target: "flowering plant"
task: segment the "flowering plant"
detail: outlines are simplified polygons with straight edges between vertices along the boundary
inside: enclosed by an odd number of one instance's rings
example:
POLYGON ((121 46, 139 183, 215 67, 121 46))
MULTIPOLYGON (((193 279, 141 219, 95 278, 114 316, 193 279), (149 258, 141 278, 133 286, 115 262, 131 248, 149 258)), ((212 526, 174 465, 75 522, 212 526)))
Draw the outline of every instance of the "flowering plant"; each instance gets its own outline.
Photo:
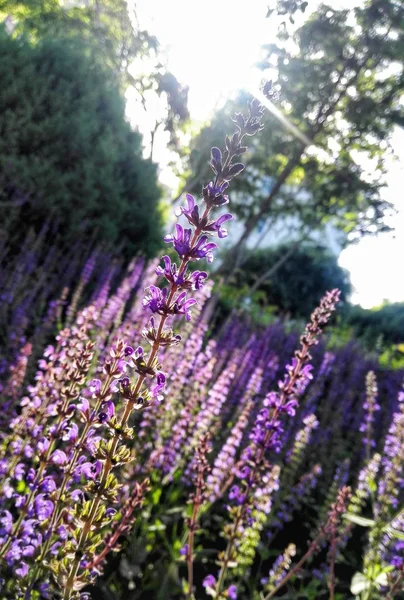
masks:
POLYGON ((76 290, 53 302, 44 318, 47 334, 55 322, 63 323, 53 342, 46 345, 31 378, 33 361, 48 336, 35 332, 27 342, 19 323, 16 347, 3 367, 0 502, 1 599, 86 599, 115 559, 120 561, 108 589, 123 599, 137 587, 134 598, 163 597, 165 592, 189 600, 205 594, 220 600, 241 598, 268 599, 301 582, 308 589, 314 585, 333 599, 340 583, 338 566, 358 525, 366 526, 370 532, 351 585, 354 593, 366 600, 384 594, 392 598, 400 592, 403 580, 402 541, 402 394, 396 399, 404 374, 380 371, 351 344, 330 354, 319 339, 338 301, 338 290, 327 293, 313 314, 300 339, 278 324, 253 330, 236 315, 231 316, 220 332, 210 333, 210 287, 206 270, 190 270, 191 262, 212 261, 217 247, 212 238, 224 239, 231 213, 214 216, 214 211, 229 203, 228 186, 244 167, 236 158, 246 152, 245 139, 262 129, 263 106, 252 99, 247 116, 235 115, 236 132, 225 140, 225 149, 211 148, 212 181, 203 188, 201 205, 189 194, 173 233, 164 237, 179 257, 178 263, 164 255, 161 264, 134 260, 115 289, 111 270, 96 286, 89 305, 80 301, 94 269, 94 255, 88 259, 76 290), (372 518, 363 513, 371 502, 372 518), (174 330, 177 317, 185 317, 174 330), (118 560, 110 556, 119 550, 118 560))

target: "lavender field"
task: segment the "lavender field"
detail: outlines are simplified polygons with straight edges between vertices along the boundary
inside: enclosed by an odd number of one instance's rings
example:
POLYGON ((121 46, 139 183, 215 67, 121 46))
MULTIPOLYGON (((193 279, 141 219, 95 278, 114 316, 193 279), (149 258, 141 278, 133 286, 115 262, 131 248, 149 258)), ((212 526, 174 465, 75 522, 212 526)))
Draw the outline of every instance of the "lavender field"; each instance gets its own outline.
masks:
POLYGON ((7 244, 2 248, 1 447, 0 522, 1 598, 125 599, 191 599, 348 598, 364 600, 400 598, 404 578, 403 493, 404 411, 403 371, 383 368, 354 342, 330 350, 324 329, 338 309, 339 290, 327 292, 301 332, 277 322, 265 327, 249 323, 236 312, 221 322, 214 321, 215 299, 207 272, 190 268, 212 262, 219 241, 226 236, 233 215, 216 211, 229 203, 228 186, 245 168, 238 158, 246 151, 245 143, 262 129, 263 105, 253 99, 246 115, 236 114, 234 134, 226 138, 225 149, 211 148, 212 181, 203 188, 202 200, 188 194, 173 233, 164 238, 176 253, 150 262, 135 258, 127 268, 98 251, 79 245, 59 254, 56 248, 45 248, 41 236, 29 238, 12 261, 7 244))

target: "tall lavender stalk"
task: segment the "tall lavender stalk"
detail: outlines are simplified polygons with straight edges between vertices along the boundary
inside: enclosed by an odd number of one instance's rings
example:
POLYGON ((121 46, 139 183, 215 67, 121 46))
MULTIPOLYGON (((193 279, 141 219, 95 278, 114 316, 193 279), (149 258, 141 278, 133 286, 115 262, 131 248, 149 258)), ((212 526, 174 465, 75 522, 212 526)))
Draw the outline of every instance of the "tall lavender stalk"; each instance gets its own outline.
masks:
POLYGON ((299 393, 307 386, 307 379, 311 378, 310 349, 318 343, 318 337, 329 319, 339 298, 339 290, 334 290, 325 295, 318 308, 314 311, 301 339, 301 348, 297 350, 291 364, 286 368, 287 374, 279 384, 279 393, 269 393, 264 402, 264 408, 258 413, 253 430, 250 437, 251 443, 243 452, 242 461, 244 463, 238 471, 239 484, 234 485, 231 491, 232 499, 236 505, 230 509, 233 524, 226 526, 225 533, 228 540, 227 548, 219 557, 221 567, 216 585, 214 587, 214 597, 218 599, 223 597, 223 589, 230 563, 237 563, 238 546, 242 537, 246 520, 254 507, 254 491, 259 485, 263 472, 268 472, 267 456, 270 451, 279 452, 282 445, 282 419, 285 415, 294 416, 298 401, 299 393))
POLYGON ((227 233, 223 225, 233 217, 225 213, 215 220, 209 219, 212 209, 225 205, 229 200, 226 192, 230 181, 244 169, 244 164, 232 161, 248 149, 242 145, 245 137, 253 135, 262 129, 261 120, 264 109, 257 100, 249 102, 249 114, 247 120, 240 114, 236 115, 237 130, 231 138, 226 137, 226 149, 223 153, 217 148, 211 148, 211 166, 216 178, 203 188, 204 209, 201 216, 193 195, 187 194, 187 207, 180 210, 192 227, 188 229, 176 224, 175 234, 166 236, 165 241, 173 245, 181 261, 179 267, 167 256, 163 256, 164 268, 159 268, 158 273, 168 282, 168 287, 150 286, 143 305, 160 317, 158 322, 152 317, 144 336, 151 346, 149 354, 139 349, 133 365, 139 376, 134 384, 121 382, 121 392, 125 402, 125 407, 101 460, 102 465, 97 488, 82 520, 82 527, 77 536, 74 551, 70 556, 71 563, 64 582, 63 600, 69 600, 76 596, 76 583, 81 580, 80 570, 84 555, 91 560, 94 544, 93 527, 102 506, 108 502, 112 487, 116 487, 116 481, 112 474, 120 446, 125 444, 125 434, 132 412, 144 406, 149 406, 159 400, 165 384, 165 375, 161 372, 158 357, 159 348, 179 343, 179 337, 165 325, 169 316, 184 315, 187 321, 191 319, 191 308, 197 300, 187 297, 188 290, 200 290, 208 274, 203 271, 187 272, 189 263, 205 258, 210 263, 213 259, 213 252, 217 247, 215 243, 209 241, 209 235, 216 235, 222 239, 227 233), (145 383, 153 379, 157 382, 150 390, 145 383))
POLYGON ((192 512, 190 518, 186 519, 186 524, 189 531, 187 542, 183 549, 186 557, 188 573, 188 577, 186 593, 186 597, 190 599, 194 599, 193 572, 194 550, 195 535, 198 528, 198 520, 200 509, 206 499, 206 475, 209 471, 209 464, 207 459, 207 455, 210 450, 210 441, 208 435, 202 435, 196 453, 197 453, 195 469, 193 480, 195 491, 190 495, 189 502, 192 506, 192 512))
POLYGON ((345 511, 350 498, 351 492, 350 487, 344 487, 339 490, 337 498, 331 507, 328 516, 327 521, 323 523, 318 534, 310 544, 306 552, 296 564, 285 573, 284 577, 277 581, 277 585, 270 590, 268 594, 264 596, 263 600, 269 600, 276 595, 279 590, 295 575, 299 572, 303 565, 320 549, 323 542, 327 539, 333 539, 342 515, 345 511))
POLYGON ((380 410, 380 406, 377 402, 377 398, 378 390, 376 377, 374 372, 370 371, 366 377, 366 399, 363 406, 364 410, 364 420, 359 430, 364 434, 363 441, 366 451, 366 458, 368 462, 371 457, 371 450, 375 447, 375 442, 373 438, 373 429, 375 417, 375 413, 380 410))

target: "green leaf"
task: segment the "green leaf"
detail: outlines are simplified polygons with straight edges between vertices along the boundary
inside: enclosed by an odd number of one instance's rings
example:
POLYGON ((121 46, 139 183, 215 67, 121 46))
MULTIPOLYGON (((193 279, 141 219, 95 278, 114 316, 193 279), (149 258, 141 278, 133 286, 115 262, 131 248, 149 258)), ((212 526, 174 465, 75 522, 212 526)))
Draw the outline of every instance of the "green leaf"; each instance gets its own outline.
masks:
POLYGON ((162 488, 157 488, 152 492, 151 497, 152 503, 153 505, 157 505, 159 502, 162 492, 162 488))
POLYGON ((188 581, 184 578, 181 578, 181 582, 182 590, 185 596, 189 595, 189 585, 188 581))
POLYGON ((166 529, 166 525, 159 519, 157 519, 154 524, 155 525, 150 525, 148 528, 149 531, 163 531, 166 529))
POLYGON ((404 532, 399 531, 391 527, 386 527, 385 530, 388 534, 400 540, 404 540, 404 532))
POLYGON ((369 490, 371 493, 375 493, 377 490, 377 484, 374 478, 368 477, 366 480, 369 490))
POLYGON ((20 482, 19 480, 16 487, 16 491, 21 494, 25 491, 27 487, 24 481, 20 480, 20 482))
POLYGON ((359 515, 349 514, 351 513, 347 513, 343 515, 344 519, 349 521, 355 524, 359 525, 363 527, 372 527, 375 525, 375 521, 371 519, 366 518, 359 515))
POLYGON ((357 572, 352 579, 350 590, 352 594, 356 596, 362 592, 369 589, 371 585, 371 583, 364 574, 357 572))

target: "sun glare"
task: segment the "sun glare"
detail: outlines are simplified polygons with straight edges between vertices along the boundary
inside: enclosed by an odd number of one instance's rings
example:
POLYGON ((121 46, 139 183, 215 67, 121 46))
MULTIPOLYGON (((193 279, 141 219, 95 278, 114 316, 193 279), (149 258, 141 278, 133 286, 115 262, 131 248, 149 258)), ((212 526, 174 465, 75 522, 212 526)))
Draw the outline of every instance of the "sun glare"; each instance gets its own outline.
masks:
POLYGON ((250 83, 254 62, 258 61, 260 45, 269 41, 271 34, 271 21, 265 18, 267 6, 266 0, 255 0, 243 9, 232 0, 206 0, 202 1, 176 0, 165 1, 159 0, 138 0, 136 7, 140 23, 153 31, 166 51, 170 67, 179 79, 190 86, 189 105, 194 119, 204 120, 217 102, 225 98, 234 90, 245 84, 246 80, 250 83))
MULTIPOLYGON (((189 108, 193 121, 197 124, 206 121, 214 109, 241 88, 255 90, 259 88, 260 74, 255 65, 260 56, 260 46, 273 40, 276 32, 274 20, 266 19, 267 0, 252 0, 244 10, 233 0, 206 0, 202 1, 178 0, 136 0, 136 13, 141 27, 148 29, 158 38, 166 55, 167 65, 181 82, 189 86, 189 108)), ((399 157, 399 161, 389 160, 385 197, 396 206, 397 212, 391 222, 396 232, 365 239, 343 251, 340 258, 340 264, 349 270, 355 291, 352 300, 366 307, 378 305, 386 299, 390 301, 404 301, 404 280, 397 276, 397 263, 404 254, 404 214, 401 191, 404 168, 404 131, 395 132, 393 143, 394 150, 399 157)), ((145 114, 133 95, 128 95, 128 113, 133 122, 140 123, 143 131, 148 131, 159 110, 158 104, 145 114)), ((171 171, 163 166, 171 161, 166 149, 167 139, 160 130, 153 156, 162 166, 161 180, 169 186, 175 187, 176 180, 171 171)), ((353 3, 346 0, 339 0, 338 6, 351 8, 353 3)), ((279 112, 275 106, 270 106, 271 113, 279 112)))

